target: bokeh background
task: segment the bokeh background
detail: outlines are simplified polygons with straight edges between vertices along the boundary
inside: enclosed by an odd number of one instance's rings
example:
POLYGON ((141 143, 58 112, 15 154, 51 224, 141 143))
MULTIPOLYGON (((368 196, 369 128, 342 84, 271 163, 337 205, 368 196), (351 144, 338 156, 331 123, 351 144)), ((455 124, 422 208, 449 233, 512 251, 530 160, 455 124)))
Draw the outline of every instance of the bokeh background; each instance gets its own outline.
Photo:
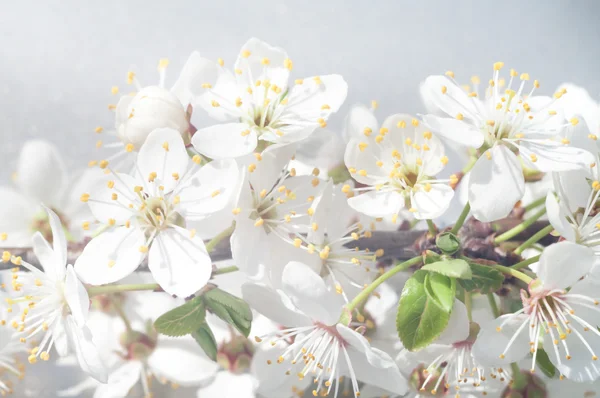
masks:
POLYGON ((528 72, 542 83, 542 92, 551 94, 559 83, 568 81, 585 86, 595 99, 600 97, 600 4, 597 0, 459 1, 359 1, 349 0, 305 1, 245 0, 221 1, 187 0, 183 1, 129 0, 77 1, 73 0, 11 1, 1 0, 0 5, 0 130, 0 183, 7 183, 20 147, 30 137, 43 137, 56 143, 66 157, 68 166, 83 167, 91 158, 97 158, 95 126, 112 126, 113 118, 106 105, 115 102, 109 91, 114 84, 125 90, 127 69, 137 65, 142 84, 157 83, 156 65, 160 57, 170 58, 167 81, 172 84, 191 51, 198 50, 203 56, 214 59, 221 57, 231 66, 243 43, 252 35, 286 49, 294 63, 293 75, 299 77, 329 73, 341 73, 350 84, 347 103, 328 125, 338 129, 350 104, 376 99, 380 102, 379 117, 398 112, 420 113, 424 110, 418 94, 419 83, 430 74, 454 70, 458 79, 467 82, 471 75, 479 74, 484 82, 491 73, 493 62, 500 60, 520 72, 528 72))

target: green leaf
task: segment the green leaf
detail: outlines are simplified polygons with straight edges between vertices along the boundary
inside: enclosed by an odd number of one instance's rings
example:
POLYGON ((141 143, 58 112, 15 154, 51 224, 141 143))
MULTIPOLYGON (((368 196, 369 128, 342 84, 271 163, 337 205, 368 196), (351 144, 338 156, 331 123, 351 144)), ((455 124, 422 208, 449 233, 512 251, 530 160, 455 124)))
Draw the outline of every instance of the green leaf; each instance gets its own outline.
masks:
POLYGON ((504 280, 504 275, 499 271, 490 267, 472 262, 469 262, 472 274, 472 278, 470 280, 460 279, 459 282, 466 291, 473 292, 477 292, 485 294, 494 292, 501 288, 504 280))
POLYGON ((195 297, 184 304, 162 315, 155 321, 154 326, 159 333, 169 336, 176 337, 187 335, 198 329, 199 326, 204 322, 205 316, 205 306, 201 297, 195 297))
POLYGON ((465 260, 459 259, 448 259, 425 265, 420 269, 438 273, 450 277, 462 279, 471 279, 473 274, 469 265, 465 260))
POLYGON ((460 249, 461 245, 460 241, 452 232, 446 232, 439 235, 436 239, 436 246, 444 253, 450 255, 456 253, 460 249))
POLYGON ((426 250, 424 254, 424 258, 423 260, 424 264, 429 264, 437 262, 442 260, 443 259, 441 255, 433 251, 429 250, 426 250))
POLYGON ((425 290, 425 279, 428 273, 420 270, 415 272, 411 278, 407 281, 403 289, 399 303, 396 321, 396 325, 399 336, 403 344, 408 350, 413 351, 421 349, 427 346, 439 336, 447 326, 450 314, 444 311, 430 299, 425 290))
POLYGON ((246 302, 218 288, 213 288, 202 295, 207 308, 210 311, 227 323, 234 327, 246 337, 249 335, 252 321, 252 313, 250 308, 246 302))
POLYGON ((425 278, 424 285, 425 291, 428 297, 446 313, 450 313, 453 307, 456 291, 456 280, 438 273, 428 273, 425 278))
POLYGON ((195 331, 191 333, 192 336, 211 360, 216 360, 217 352, 218 349, 216 340, 209 325, 204 321, 201 326, 195 331))
POLYGON ((550 360, 548 355, 544 349, 538 348, 536 356, 536 362, 539 367, 542 371, 547 377, 552 378, 555 376, 557 370, 550 360))

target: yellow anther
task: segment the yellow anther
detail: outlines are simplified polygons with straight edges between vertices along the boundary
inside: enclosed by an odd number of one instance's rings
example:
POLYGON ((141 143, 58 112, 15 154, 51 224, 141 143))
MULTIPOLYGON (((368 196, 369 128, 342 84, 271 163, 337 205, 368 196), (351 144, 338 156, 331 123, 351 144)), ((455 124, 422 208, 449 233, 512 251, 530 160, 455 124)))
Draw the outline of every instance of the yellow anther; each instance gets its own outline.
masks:
POLYGON ((163 58, 159 60, 158 66, 158 70, 164 70, 169 64, 169 59, 165 58, 163 58))
POLYGON ((373 109, 377 109, 379 105, 378 103, 379 102, 375 100, 371 100, 371 108, 373 109))
POLYGON ((248 58, 251 54, 252 53, 248 50, 243 50, 241 53, 241 57, 246 58, 248 58))
POLYGON ((558 113, 554 110, 549 110, 548 113, 549 115, 553 116, 557 114, 558 113))
POLYGON ((389 129, 384 127, 382 127, 381 129, 380 127, 379 133, 380 135, 385 136, 389 131, 389 129))
POLYGON ((211 193, 211 197, 213 197, 213 198, 220 194, 220 190, 216 190, 211 193))
POLYGON ((540 86, 540 84, 538 80, 534 80, 534 83, 533 84, 535 88, 539 88, 540 86))
POLYGON ((99 134, 103 132, 104 128, 103 130, 103 127, 99 127, 101 126, 97 127, 96 127, 94 131, 99 134))
POLYGON ((493 126, 495 125, 495 121, 493 120, 487 120, 486 123, 486 125, 494 127, 493 126))
POLYGON ((303 83, 303 79, 296 79, 295 82, 295 84, 300 85, 304 84, 303 83))
POLYGON ((111 198, 114 202, 115 201, 118 199, 118 194, 116 193, 112 193, 111 198))
POLYGON ((534 154, 530 154, 530 158, 532 162, 537 162, 537 156, 534 154))
POLYGON ((128 143, 125 147, 125 151, 131 153, 134 149, 134 145, 132 143, 128 143))
POLYGON ((570 144, 570 140, 566 138, 564 138, 561 140, 561 144, 562 142, 565 146, 566 145, 570 144))
POLYGON ((430 192, 432 188, 431 184, 429 183, 427 183, 425 184, 423 189, 427 192, 430 192))
POLYGON ((224 60, 222 58, 218 58, 217 61, 217 62, 221 67, 224 66, 224 60))
POLYGON ((323 128, 327 126, 327 124, 324 118, 318 118, 317 121, 318 124, 319 122, 319 125, 323 128))
POLYGON ((260 227, 264 225, 264 219, 260 218, 256 220, 254 224, 255 227, 260 227))
POLYGON ((499 71, 504 65, 504 63, 502 62, 497 62, 493 64, 493 67, 495 71, 499 71))
POLYGON ((446 94, 447 92, 447 85, 446 87, 445 85, 441 87, 441 90, 442 94, 446 94))
POLYGON ((2 260, 4 263, 8 263, 10 261, 11 257, 11 253, 7 251, 3 251, 2 258, 2 260))
POLYGON ((594 134, 588 134, 588 138, 593 140, 595 141, 597 140, 597 136, 594 134))
POLYGON ((447 71, 446 70, 445 75, 451 78, 454 78, 455 75, 453 71, 447 71))
POLYGON ((110 268, 114 267, 116 263, 114 259, 113 261, 112 259, 108 261, 108 267, 110 268))
POLYGON ((110 104, 106 107, 110 110, 114 110, 116 109, 116 105, 114 104, 110 104))
POLYGON ((99 162, 99 167, 102 169, 106 169, 107 165, 108 167, 109 162, 105 160, 103 160, 99 162))
POLYGON ((149 247, 144 245, 139 247, 139 252, 143 253, 147 253, 149 248, 147 248, 149 247))
POLYGON ((416 127, 417 126, 419 125, 419 120, 414 118, 411 120, 411 124, 416 127))
POLYGON ((114 226, 116 224, 116 220, 112 218, 109 218, 108 221, 108 225, 110 226, 114 226))
POLYGON ((294 241, 294 245, 297 249, 298 248, 301 246, 302 242, 303 241, 299 238, 295 238, 294 241))
POLYGON ((579 122, 578 118, 574 117, 570 119, 570 123, 574 126, 576 126, 579 122))
POLYGON ((89 193, 85 193, 80 196, 80 201, 85 203, 86 201, 87 203, 90 198, 90 194, 89 193))
POLYGON ((376 163, 376 164, 378 167, 382 167, 384 163, 380 160, 379 159, 376 163))
POLYGON ((286 58, 285 60, 284 58, 284 67, 291 71, 293 68, 293 63, 290 58, 286 58))
POLYGON ((376 143, 380 144, 384 139, 384 136, 382 135, 377 135, 375 138, 376 143))
POLYGON ((157 177, 157 173, 155 172, 151 172, 150 174, 149 172, 148 181, 150 182, 154 182, 157 177))
POLYGON ((360 142, 358 145, 358 147, 361 152, 365 150, 368 146, 368 144, 364 142, 360 142))
POLYGON ((441 164, 447 165, 448 161, 449 161, 447 156, 443 155, 445 156, 442 156, 440 160, 443 163, 441 164))
POLYGON ((237 207, 238 208, 234 208, 232 211, 232 212, 234 215, 238 215, 241 211, 241 208, 237 207))
POLYGON ((518 74, 518 72, 514 69, 511 68, 510 71, 510 76, 512 77, 516 77, 518 74))
POLYGON ((129 71, 127 75, 127 84, 132 84, 135 78, 135 73, 133 71, 129 71))
POLYGON ((432 137, 432 133, 430 131, 427 131, 423 132, 423 137, 426 139, 431 139, 432 137))
POLYGON ((492 156, 491 151, 490 152, 489 150, 485 152, 485 155, 488 160, 491 160, 492 156))
POLYGON ((220 107, 219 101, 218 103, 216 100, 211 100, 211 103, 212 107, 220 107))
POLYGON ((316 76, 314 77, 313 78, 313 79, 316 85, 320 85, 322 84, 322 80, 321 80, 320 76, 316 76))
POLYGON ((319 253, 319 257, 323 260, 327 259, 328 258, 330 253, 330 249, 329 246, 327 246, 319 253))
POLYGON ((398 128, 405 128, 406 126, 406 122, 403 120, 402 120, 398 122, 397 125, 398 128))
POLYGON ((363 169, 362 169, 358 171, 358 174, 361 176, 366 177, 367 175, 367 171, 363 169))
POLYGON ((405 145, 410 146, 412 145, 412 141, 411 138, 406 138, 405 141, 405 145))
POLYGON ((462 113, 458 113, 456 116, 457 121, 458 120, 462 120, 464 119, 464 115, 462 113))

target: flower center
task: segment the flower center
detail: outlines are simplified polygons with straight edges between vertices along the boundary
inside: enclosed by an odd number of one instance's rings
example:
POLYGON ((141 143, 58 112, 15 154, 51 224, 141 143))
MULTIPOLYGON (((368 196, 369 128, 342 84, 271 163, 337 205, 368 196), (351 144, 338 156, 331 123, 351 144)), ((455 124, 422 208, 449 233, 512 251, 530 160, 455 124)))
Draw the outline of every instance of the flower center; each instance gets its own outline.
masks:
POLYGON ((242 374, 249 370, 255 350, 253 345, 247 338, 240 336, 233 336, 231 340, 223 343, 219 346, 216 360, 218 364, 232 373, 238 374, 242 374))
POLYGON ((140 224, 148 226, 150 230, 164 229, 172 225, 175 225, 185 227, 185 220, 175 209, 174 205, 167 198, 159 197, 147 197, 143 199, 143 203, 137 217, 140 224))
POLYGON ((120 339, 120 343, 125 351, 124 359, 129 360, 145 360, 150 356, 156 347, 157 344, 156 339, 146 334, 136 331, 130 330, 132 331, 127 331, 121 334, 120 339))

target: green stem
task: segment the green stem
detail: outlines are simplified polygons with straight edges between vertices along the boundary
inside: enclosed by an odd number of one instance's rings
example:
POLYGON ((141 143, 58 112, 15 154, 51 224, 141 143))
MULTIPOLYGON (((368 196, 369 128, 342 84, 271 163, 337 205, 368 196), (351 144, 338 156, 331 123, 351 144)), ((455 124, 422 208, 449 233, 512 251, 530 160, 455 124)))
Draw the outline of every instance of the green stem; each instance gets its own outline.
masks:
POLYGON ((532 278, 525 274, 512 268, 503 266, 498 264, 494 264, 496 265, 491 265, 491 267, 496 269, 503 273, 514 277, 528 284, 533 280, 532 278))
POLYGON ((553 231, 552 225, 549 225, 539 231, 524 242, 518 247, 514 251, 515 254, 519 255, 526 249, 530 247, 536 243, 541 239, 553 231))
POLYGON ((112 299, 111 301, 115 310, 124 323, 126 328, 129 333, 133 330, 131 324, 122 307, 118 300, 112 299))
POLYGON ((431 219, 427 219, 426 221, 428 226, 429 234, 433 237, 436 235, 437 231, 437 229, 435 225, 431 219))
POLYGON ((469 163, 462 169, 462 171, 465 175, 466 174, 473 168, 478 159, 476 156, 471 156, 469 163))
POLYGON ((104 294, 108 294, 115 293, 133 291, 151 291, 156 290, 161 288, 158 284, 124 284, 122 285, 115 285, 95 286, 91 286, 87 288, 88 295, 91 297, 104 294))
POLYGON ((228 266, 230 267, 225 267, 216 269, 212 274, 213 276, 218 275, 220 275, 234 272, 239 271, 239 268, 236 266, 228 266))
POLYGON ((500 316, 501 314, 495 299, 494 293, 488 293, 487 296, 491 309, 493 314, 496 318, 500 316))
POLYGON ((500 243, 509 240, 523 232, 536 221, 543 216, 547 212, 545 207, 539 211, 529 218, 525 220, 520 224, 500 235, 495 238, 494 243, 500 243))
POLYGON ((471 203, 467 202, 454 226, 451 231, 455 236, 463 225, 470 211, 470 204, 471 203))
POLYGON ((536 255, 538 256, 535 256, 520 262, 512 266, 511 268, 514 269, 518 270, 526 267, 529 265, 539 261, 541 255, 536 255))
POLYGON ((467 310, 467 313, 469 321, 472 322, 472 297, 470 292, 466 291, 464 293, 464 299, 465 297, 464 303, 467 310))
POLYGON ((206 244, 206 249, 208 253, 212 252, 216 246, 217 245, 224 239, 230 237, 233 232, 235 228, 235 223, 232 223, 232 225, 217 235, 206 244))
POLYGON ((411 259, 396 265, 392 268, 380 276, 374 281, 360 292, 352 301, 345 306, 345 308, 349 313, 353 310, 362 302, 367 299, 372 292, 380 285, 388 279, 397 273, 401 271, 405 270, 414 265, 419 264, 422 260, 422 256, 418 256, 411 259))
POLYGON ((524 207, 525 211, 529 211, 536 208, 545 203, 546 199, 546 197, 544 196, 532 202, 526 206, 524 207))
POLYGON ((515 380, 519 377, 521 377, 520 369, 517 363, 511 363, 511 368, 513 372, 513 380, 515 380))

